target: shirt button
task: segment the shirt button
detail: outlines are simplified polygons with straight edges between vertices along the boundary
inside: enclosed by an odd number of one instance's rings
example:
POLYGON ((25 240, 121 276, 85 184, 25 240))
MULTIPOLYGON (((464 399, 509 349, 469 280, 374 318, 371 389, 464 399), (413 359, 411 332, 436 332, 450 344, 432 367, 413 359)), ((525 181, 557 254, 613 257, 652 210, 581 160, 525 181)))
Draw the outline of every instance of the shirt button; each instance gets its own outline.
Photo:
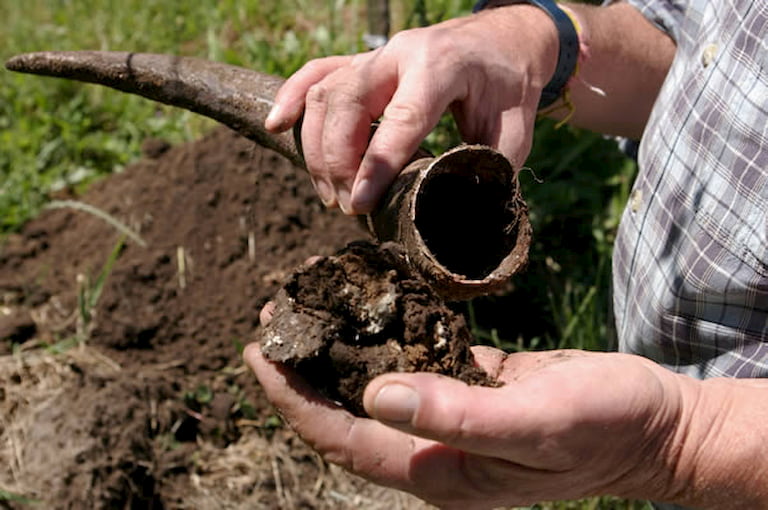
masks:
POLYGON ((706 46, 703 51, 701 57, 703 66, 708 67, 714 60, 717 54, 718 49, 718 45, 715 43, 711 43, 706 46))

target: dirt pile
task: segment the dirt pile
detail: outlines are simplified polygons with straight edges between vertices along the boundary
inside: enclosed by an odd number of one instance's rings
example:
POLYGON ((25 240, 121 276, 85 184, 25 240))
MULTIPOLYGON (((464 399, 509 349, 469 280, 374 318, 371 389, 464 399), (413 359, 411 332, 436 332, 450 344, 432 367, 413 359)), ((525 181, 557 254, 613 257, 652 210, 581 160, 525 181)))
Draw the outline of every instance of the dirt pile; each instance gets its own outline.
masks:
POLYGON ((324 208, 316 198, 306 176, 281 157, 221 128, 198 142, 172 148, 161 142, 147 143, 145 158, 122 172, 93 185, 83 197, 61 194, 57 209, 47 211, 4 241, 0 249, 0 438, 0 488, 44 502, 45 508, 270 508, 302 506, 312 508, 412 508, 418 506, 411 498, 364 483, 326 465, 281 424, 240 359, 239 348, 256 337, 259 310, 293 270, 311 255, 331 255, 351 241, 368 237, 354 220, 324 208), (106 216, 127 226, 145 242, 143 247, 105 221, 106 216), (105 214, 86 213, 79 201, 105 214))

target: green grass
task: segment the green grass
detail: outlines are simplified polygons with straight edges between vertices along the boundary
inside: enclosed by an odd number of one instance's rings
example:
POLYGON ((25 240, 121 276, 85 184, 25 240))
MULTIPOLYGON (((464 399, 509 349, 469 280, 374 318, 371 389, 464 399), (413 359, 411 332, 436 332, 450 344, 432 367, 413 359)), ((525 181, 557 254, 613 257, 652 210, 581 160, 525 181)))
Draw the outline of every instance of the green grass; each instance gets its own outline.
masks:
MULTIPOLYGON (((485 297, 466 305, 477 339, 511 351, 568 347, 598 350, 614 348, 609 299, 610 258, 614 234, 636 168, 619 154, 614 143, 597 135, 566 127, 556 130, 552 122, 542 121, 537 128, 533 151, 527 163, 532 171, 522 173, 523 192, 530 206, 534 235, 530 265, 525 274, 515 280, 517 300, 504 297, 485 297), (501 307, 513 319, 501 325, 495 320, 501 307)), ((201 0, 194 2, 159 0, 31 0, 0 2, 0 60, 18 53, 45 50, 125 50, 198 56, 286 76, 312 57, 362 50, 361 36, 365 30, 364 0, 201 0)), ((97 86, 0 71, 0 235, 18 229, 62 188, 83 189, 95 178, 117 171, 139 157, 141 142, 148 137, 160 137, 175 143, 199 137, 214 124, 197 115, 97 86)), ((469 12, 473 0, 391 0, 394 29, 427 24, 469 12)), ((642 509, 646 504, 605 498, 555 503, 532 507, 544 509, 642 509)), ((455 127, 446 118, 426 142, 438 152, 458 143, 455 127)))
MULTIPOLYGON (((46 50, 121 50, 174 53, 208 58, 288 76, 311 56, 359 50, 364 19, 357 1, 319 2, 307 0, 282 1, 240 0, 191 2, 151 0, 128 0, 124 1, 86 0, 80 1, 30 0, 28 2, 0 2, 0 59, 5 60, 16 53, 46 50)), ((196 115, 97 86, 86 86, 62 80, 11 73, 0 71, 0 220, 0 232, 12 230, 37 212, 50 192, 65 187, 77 187, 98 176, 118 170, 139 156, 141 142, 148 137, 164 137, 173 143, 196 138, 212 126, 211 122, 196 115)))

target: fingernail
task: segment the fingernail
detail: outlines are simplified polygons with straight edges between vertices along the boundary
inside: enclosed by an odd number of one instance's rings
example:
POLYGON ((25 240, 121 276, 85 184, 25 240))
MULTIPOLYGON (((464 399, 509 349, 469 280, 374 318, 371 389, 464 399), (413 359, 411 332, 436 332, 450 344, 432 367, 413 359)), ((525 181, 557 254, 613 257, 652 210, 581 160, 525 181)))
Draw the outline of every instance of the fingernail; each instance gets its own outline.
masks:
POLYGON ((277 127, 276 122, 280 112, 279 113, 280 107, 276 103, 271 109, 265 121, 265 127, 270 128, 277 127))
POLYGON ((374 400, 373 407, 373 416, 379 420, 397 423, 410 423, 412 420, 419 406, 419 396, 412 388, 401 384, 394 383, 385 386, 378 392, 374 400))
POLYGON ((372 209, 375 201, 373 194, 372 182, 368 179, 362 179, 357 182, 353 188, 352 194, 351 203, 355 210, 367 212, 372 209))
POLYGON ((332 187, 330 183, 324 179, 311 176, 311 181, 318 195, 325 206, 331 206, 334 201, 334 192, 332 187))
POLYGON ((336 191, 336 197, 338 202, 341 209, 345 214, 349 214, 352 210, 351 203, 351 199, 350 191, 346 188, 338 188, 336 191))

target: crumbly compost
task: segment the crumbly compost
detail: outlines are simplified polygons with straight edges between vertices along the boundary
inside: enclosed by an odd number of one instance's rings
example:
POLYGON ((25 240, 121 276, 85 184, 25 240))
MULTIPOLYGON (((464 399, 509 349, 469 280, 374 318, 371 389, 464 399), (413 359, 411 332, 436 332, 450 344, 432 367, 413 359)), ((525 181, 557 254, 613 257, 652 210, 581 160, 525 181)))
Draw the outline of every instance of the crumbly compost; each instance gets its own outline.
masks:
POLYGON ((276 297, 273 317, 262 333, 262 347, 266 358, 291 365, 324 395, 339 402, 356 415, 365 416, 362 397, 366 384, 375 377, 386 372, 433 372, 453 377, 470 384, 493 386, 499 384, 476 366, 470 348, 471 336, 463 317, 450 310, 423 279, 409 268, 398 245, 391 243, 380 245, 356 241, 336 254, 300 267, 291 275, 276 297))

